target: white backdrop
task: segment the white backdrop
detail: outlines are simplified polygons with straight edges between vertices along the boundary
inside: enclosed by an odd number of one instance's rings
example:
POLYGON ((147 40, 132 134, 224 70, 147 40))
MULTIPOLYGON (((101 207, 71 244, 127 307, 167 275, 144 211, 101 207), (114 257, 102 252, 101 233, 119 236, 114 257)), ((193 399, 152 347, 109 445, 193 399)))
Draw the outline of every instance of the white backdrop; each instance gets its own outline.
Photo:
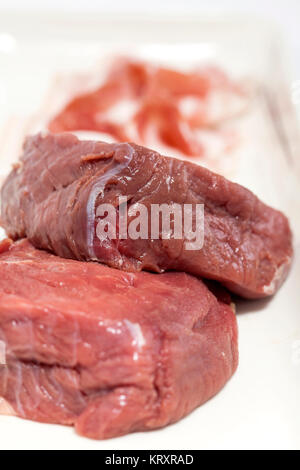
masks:
POLYGON ((227 14, 236 13, 241 13, 254 15, 272 20, 277 24, 283 32, 291 51, 294 73, 294 79, 300 79, 300 36, 299 32, 300 20, 300 4, 299 0, 211 0, 174 0, 151 0, 151 2, 144 0, 75 0, 41 0, 0 0, 0 16, 1 14, 1 9, 18 10, 30 10, 34 9, 41 10, 83 11, 124 12, 128 13, 141 12, 153 12, 178 14, 185 13, 223 13, 227 14))

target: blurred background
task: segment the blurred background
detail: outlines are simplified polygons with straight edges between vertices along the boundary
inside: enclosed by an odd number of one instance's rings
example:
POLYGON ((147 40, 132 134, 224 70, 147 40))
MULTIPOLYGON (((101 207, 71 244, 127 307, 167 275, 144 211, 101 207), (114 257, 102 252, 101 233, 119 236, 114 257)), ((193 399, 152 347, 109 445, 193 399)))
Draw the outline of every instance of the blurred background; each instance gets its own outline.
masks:
POLYGON ((146 16, 150 14, 173 15, 177 16, 186 15, 217 15, 222 16, 243 15, 251 19, 255 18, 269 21, 281 31, 292 68, 291 73, 291 89, 292 99, 300 115, 300 37, 299 33, 300 19, 300 0, 243 0, 212 0, 208 2, 203 0, 153 0, 149 2, 138 0, 116 0, 112 1, 108 0, 66 0, 25 0, 0 0, 0 16, 2 10, 8 10, 12 12, 28 11, 49 12, 82 12, 89 13, 93 12, 131 16, 137 14, 142 14, 146 16))
POLYGON ((209 0, 209 2, 205 0, 152 0, 149 2, 138 0, 75 0, 43 0, 42 2, 38 0, 0 0, 0 9, 19 10, 72 11, 97 12, 125 14, 143 13, 147 14, 152 13, 171 14, 175 15, 188 14, 240 14, 249 15, 271 20, 279 26, 284 34, 292 52, 293 61, 300 78, 300 37, 299 33, 300 19, 300 0, 209 0))

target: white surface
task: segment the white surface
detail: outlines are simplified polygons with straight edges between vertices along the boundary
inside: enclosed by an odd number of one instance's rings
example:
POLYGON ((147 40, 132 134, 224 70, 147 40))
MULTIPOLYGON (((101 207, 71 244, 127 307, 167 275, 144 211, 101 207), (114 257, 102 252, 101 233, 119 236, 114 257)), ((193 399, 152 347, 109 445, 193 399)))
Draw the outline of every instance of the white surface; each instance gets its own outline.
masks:
MULTIPOLYGON (((97 12, 131 16, 139 13, 146 19, 154 13, 162 18, 171 15, 179 17, 186 15, 195 16, 215 14, 219 16, 230 15, 239 13, 249 17, 250 21, 256 19, 262 19, 272 22, 282 33, 282 41, 286 42, 292 65, 292 72, 290 76, 289 86, 300 118, 300 41, 299 30, 300 4, 299 0, 209 0, 189 0, 184 2, 180 0, 153 0, 149 2, 137 0, 116 0, 112 1, 108 0, 79 0, 75 2, 71 0, 29 0, 0 0, 0 9, 8 9, 13 12, 28 11, 33 12, 37 10, 43 12, 47 15, 49 11, 55 11, 59 17, 60 12, 97 12)), ((0 104, 1 102, 1 89, 0 91, 0 104)))
POLYGON ((299 30, 300 4, 299 0, 211 0, 208 2, 205 0, 189 0, 184 2, 181 0, 154 0, 148 2, 137 0, 114 0, 113 2, 109 0, 78 0, 75 2, 71 0, 32 0, 0 0, 0 9, 5 8, 17 11, 21 9, 32 11, 37 9, 41 11, 47 11, 52 10, 65 12, 80 11, 115 13, 124 12, 128 14, 133 14, 137 12, 147 14, 155 12, 162 15, 176 14, 179 15, 209 13, 225 15, 223 14, 241 13, 255 16, 274 21, 282 30, 287 40, 289 47, 292 51, 292 56, 294 61, 295 79, 300 79, 300 41, 299 30))
MULTIPOLYGON (((7 449, 179 449, 300 448, 300 410, 299 405, 300 383, 300 304, 299 289, 300 275, 299 264, 300 232, 298 218, 300 209, 297 194, 299 183, 295 168, 296 161, 286 159, 263 98, 257 98, 248 114, 241 120, 239 127, 243 140, 234 172, 234 178, 248 186, 267 202, 286 211, 293 223, 297 253, 292 272, 288 280, 275 298, 269 301, 239 302, 237 307, 240 338, 240 366, 234 377, 218 395, 179 423, 159 431, 135 434, 103 442, 96 442, 81 438, 70 428, 33 423, 10 417, 0 416, 0 448, 7 449)), ((0 17, 0 31, 3 23, 14 33, 15 43, 5 41, 9 51, 0 53, 0 68, 6 106, 0 109, 0 123, 4 123, 10 113, 28 113, 37 109, 55 73, 59 71, 83 70, 91 66, 98 57, 111 49, 110 25, 99 17, 87 22, 61 17, 59 22, 54 15, 41 23, 38 40, 34 38, 30 17, 11 24, 9 18, 0 17), (51 26, 55 25, 56 36, 51 35, 51 26), (62 30, 68 33, 68 37, 61 37, 62 30)), ((208 22, 200 23, 193 20, 181 24, 180 35, 175 24, 155 22, 155 36, 158 43, 185 41, 187 45, 158 47, 146 43, 139 51, 152 56, 169 59, 174 51, 181 51, 176 59, 180 67, 183 61, 192 63, 208 56, 237 75, 250 74, 268 86, 274 61, 275 36, 265 27, 251 24, 208 22), (203 41, 200 48, 189 47, 191 42, 203 41)), ((132 22, 116 30, 113 40, 122 40, 125 30, 127 40, 136 44, 139 37, 148 42, 147 31, 151 32, 151 27, 132 22)), ((1 147, 0 170, 7 171, 8 153, 1 147)), ((280 66, 276 55, 276 70, 279 78, 280 66)), ((130 51, 139 50, 130 45, 130 51)), ((11 133, 18 132, 13 126, 11 133)))

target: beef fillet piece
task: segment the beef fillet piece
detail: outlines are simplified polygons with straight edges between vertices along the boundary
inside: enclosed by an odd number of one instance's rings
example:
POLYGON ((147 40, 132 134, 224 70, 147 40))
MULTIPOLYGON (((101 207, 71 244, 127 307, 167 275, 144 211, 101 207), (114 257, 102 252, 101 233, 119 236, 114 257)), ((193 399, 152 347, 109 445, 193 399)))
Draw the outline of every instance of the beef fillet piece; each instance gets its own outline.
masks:
POLYGON ((232 306, 223 299, 218 300, 203 282, 185 273, 166 273, 160 275, 146 272, 128 273, 99 264, 63 259, 36 249, 25 239, 10 246, 6 243, 2 245, 0 257, 0 340, 6 349, 5 365, 0 365, 0 396, 7 409, 21 417, 37 421, 75 426, 77 433, 91 438, 104 439, 132 432, 159 428, 179 420, 218 392, 235 372, 238 360, 236 319, 232 306))
POLYGON ((132 271, 148 270, 158 272, 169 270, 184 271, 199 276, 219 281, 235 293, 248 298, 258 298, 274 294, 287 276, 292 256, 292 238, 288 220, 282 213, 267 206, 248 190, 198 165, 162 156, 156 152, 134 144, 112 144, 90 141, 80 141, 70 134, 50 135, 38 135, 27 139, 24 146, 24 152, 19 164, 15 166, 2 188, 1 216, 2 224, 13 239, 28 237, 35 247, 48 250, 62 257, 83 260, 96 260, 117 268, 132 271), (192 204, 204 204, 204 244, 202 249, 188 250, 184 239, 163 239, 161 230, 159 239, 129 239, 105 240, 98 236, 99 208, 104 203, 111 204, 120 212, 120 195, 127 203, 129 225, 132 210, 142 203, 150 212, 153 204, 192 204))

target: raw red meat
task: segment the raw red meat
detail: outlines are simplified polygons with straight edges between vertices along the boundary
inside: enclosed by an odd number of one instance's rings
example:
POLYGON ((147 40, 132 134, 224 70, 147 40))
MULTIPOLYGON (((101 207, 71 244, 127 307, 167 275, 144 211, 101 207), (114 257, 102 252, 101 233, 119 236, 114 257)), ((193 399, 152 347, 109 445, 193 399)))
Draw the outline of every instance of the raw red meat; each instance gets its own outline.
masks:
POLYGON ((25 144, 23 157, 5 182, 1 194, 2 203, 1 217, 4 227, 12 238, 28 237, 37 248, 47 249, 62 257, 84 260, 98 260, 111 266, 130 271, 148 270, 152 271, 177 270, 220 281, 231 290, 245 297, 256 298, 273 294, 283 282, 289 270, 292 254, 292 237, 288 221, 284 215, 262 203, 253 193, 200 166, 162 156, 156 152, 133 144, 111 144, 89 141, 80 141, 70 134, 29 137, 25 144), (204 245, 202 249, 190 251, 185 248, 185 240, 179 239, 159 239, 120 239, 101 242, 97 235, 97 208, 103 203, 110 203, 118 209, 119 196, 124 196, 128 202, 128 213, 138 202, 150 209, 151 204, 171 203, 184 204, 204 203, 205 220, 204 245))
POLYGON ((202 156, 204 152, 202 140, 198 133, 199 129, 214 127, 227 118, 231 118, 245 107, 246 94, 242 87, 229 79, 222 71, 215 67, 207 67, 187 73, 140 62, 118 59, 113 65, 103 85, 94 91, 82 94, 73 98, 52 120, 49 124, 49 131, 56 132, 83 130, 96 131, 110 135, 118 142, 131 141, 145 145, 150 145, 148 134, 155 136, 159 143, 174 149, 187 156, 202 156), (120 123, 120 113, 115 111, 117 106, 131 103, 125 119, 120 123))
POLYGON ((0 395, 18 416, 36 421, 74 425, 79 434, 92 438, 103 439, 135 431, 148 430, 165 426, 178 420, 218 392, 235 371, 238 362, 236 321, 232 306, 224 302, 226 296, 218 300, 200 280, 183 273, 168 273, 160 275, 147 273, 127 273, 98 264, 62 259, 34 248, 25 240, 10 246, 8 242, 2 245, 0 257, 0 340, 6 344, 6 366, 0 366, 0 395))

